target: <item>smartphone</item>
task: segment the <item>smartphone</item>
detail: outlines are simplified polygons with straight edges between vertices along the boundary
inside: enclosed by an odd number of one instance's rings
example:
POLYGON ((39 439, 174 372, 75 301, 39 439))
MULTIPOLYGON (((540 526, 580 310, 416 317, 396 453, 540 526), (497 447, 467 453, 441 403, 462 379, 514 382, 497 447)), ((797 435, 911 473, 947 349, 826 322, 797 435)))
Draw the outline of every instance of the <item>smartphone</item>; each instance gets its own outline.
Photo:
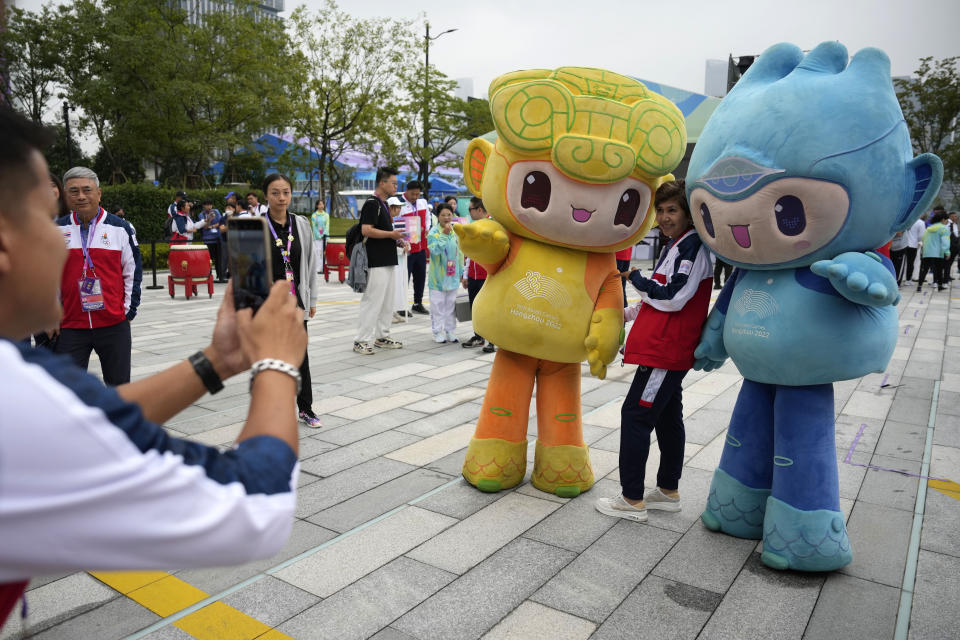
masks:
POLYGON ((252 308, 255 312, 263 303, 269 294, 273 279, 271 252, 269 244, 269 236, 266 217, 231 217, 227 222, 227 238, 229 266, 232 277, 235 308, 239 310, 245 308, 252 308))

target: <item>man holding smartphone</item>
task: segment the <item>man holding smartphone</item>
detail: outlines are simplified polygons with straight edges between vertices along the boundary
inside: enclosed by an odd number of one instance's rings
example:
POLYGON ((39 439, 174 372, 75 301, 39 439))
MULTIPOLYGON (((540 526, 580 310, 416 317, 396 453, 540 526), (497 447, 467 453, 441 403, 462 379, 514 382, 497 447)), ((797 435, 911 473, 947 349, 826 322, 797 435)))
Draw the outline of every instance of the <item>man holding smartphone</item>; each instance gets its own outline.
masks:
POLYGON ((368 258, 367 284, 361 300, 358 322, 358 330, 353 349, 357 353, 371 355, 375 353, 374 347, 393 349, 402 348, 402 343, 388 337, 392 321, 395 283, 394 269, 398 264, 396 247, 398 242, 403 240, 404 231, 394 229, 386 200, 397 192, 397 170, 390 168, 381 168, 377 171, 375 193, 363 205, 360 215, 360 224, 368 258))
POLYGON ((150 377, 111 389, 62 357, 18 343, 23 337, 58 323, 62 311, 57 292, 67 252, 60 228, 53 223, 58 207, 49 185, 48 168, 39 150, 51 140, 49 133, 5 107, 0 110, 0 252, 0 368, 5 374, 0 390, 0 451, 4 452, 0 473, 0 626, 32 576, 91 569, 112 570, 228 565, 270 556, 282 548, 292 528, 296 497, 298 434, 294 400, 299 380, 298 367, 307 347, 301 312, 286 282, 275 283, 259 313, 235 309, 229 284, 208 346, 188 359, 150 377), (217 393, 226 379, 249 368, 253 371, 249 415, 235 447, 223 453, 212 447, 173 438, 159 426, 209 392, 217 393))

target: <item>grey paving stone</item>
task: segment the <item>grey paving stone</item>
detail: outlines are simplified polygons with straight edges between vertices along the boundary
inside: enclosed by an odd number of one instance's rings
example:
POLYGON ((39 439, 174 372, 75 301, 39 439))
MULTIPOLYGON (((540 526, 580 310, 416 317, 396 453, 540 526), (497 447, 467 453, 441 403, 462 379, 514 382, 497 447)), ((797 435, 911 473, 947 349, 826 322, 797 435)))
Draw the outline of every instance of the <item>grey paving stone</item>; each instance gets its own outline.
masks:
POLYGON ((630 387, 630 382, 622 382, 608 381, 599 387, 582 395, 581 399, 583 403, 594 407, 598 407, 614 399, 625 397, 630 387))
POLYGON ((237 566, 213 568, 189 569, 176 572, 175 575, 189 584, 210 594, 218 593, 301 553, 336 537, 336 533, 305 521, 295 520, 290 538, 282 550, 272 557, 237 566))
POLYGON ((933 444, 956 447, 960 448, 960 417, 947 414, 938 413, 935 420, 935 426, 933 438, 933 444))
POLYGON ((463 424, 476 422, 478 415, 478 409, 471 403, 465 403, 449 409, 397 427, 395 430, 422 437, 429 437, 463 424))
POLYGON ((184 631, 171 625, 172 626, 166 626, 156 631, 144 636, 145 640, 194 640, 194 637, 184 631))
POLYGON ((960 393, 940 390, 937 412, 939 414, 944 414, 954 416, 960 416, 960 393))
POLYGON ((663 640, 669 638, 673 640, 694 640, 721 600, 721 594, 703 590, 692 586, 663 579, 655 575, 648 575, 640 584, 604 622, 590 640, 663 640))
POLYGON ((366 639, 435 593, 454 579, 454 575, 404 557, 400 557, 338 592, 280 626, 278 630, 298 639, 326 639, 335 640, 366 639))
POLYGON ((621 435, 621 431, 619 428, 611 431, 604 437, 590 444, 591 448, 599 449, 619 453, 621 435))
POLYGON ((248 408, 245 401, 245 405, 221 412, 215 413, 207 411, 199 415, 189 417, 179 414, 172 420, 167 422, 166 426, 182 433, 192 435, 213 429, 245 421, 248 413, 248 408))
POLYGON ((957 535, 957 528, 960 521, 960 503, 956 500, 929 487, 926 493, 922 532, 921 537, 921 548, 933 552, 960 557, 960 535, 957 535))
POLYGON ((386 627, 373 636, 372 635, 370 640, 419 640, 392 627, 386 627))
POLYGON ((405 390, 412 390, 417 391, 432 382, 430 379, 424 378, 414 375, 404 376, 396 380, 392 380, 387 383, 380 384, 361 382, 354 382, 349 392, 350 396, 362 400, 371 400, 382 396, 386 387, 389 387, 391 392, 395 392, 405 390))
POLYGON ((500 499, 503 495, 496 493, 483 493, 470 484, 461 475, 461 482, 452 485, 416 503, 416 506, 462 520, 470 516, 490 504, 500 499))
POLYGON ((416 469, 411 472, 381 485, 312 516, 308 520, 325 528, 342 533, 412 500, 451 480, 450 476, 423 469, 416 469))
POLYGON ((909 460, 922 460, 926 436, 926 426, 904 423, 888 419, 885 423, 875 450, 875 454, 909 460))
POLYGON ((476 567, 394 622, 391 626, 420 640, 474 640, 484 634, 573 558, 576 554, 531 540, 520 538, 510 543, 476 567))
POLYGON ((756 541, 742 539, 709 531, 699 522, 694 524, 670 550, 653 570, 652 573, 664 578, 718 593, 726 592, 756 547, 756 541))
POLYGON ((536 603, 528 600, 523 603, 483 636, 483 640, 519 640, 525 638, 549 638, 553 640, 586 640, 596 628, 596 624, 536 603))
POLYGON ((838 573, 830 573, 827 577, 803 637, 810 640, 819 640, 825 638, 861 638, 870 640, 893 637, 900 597, 898 589, 838 573))
MULTIPOLYGON (((700 516, 706 504, 710 486, 713 476, 713 470, 708 471, 701 469, 685 466, 679 485, 682 504, 682 512, 674 513, 650 510, 647 525, 680 533, 684 533, 693 525, 700 520, 700 516)), ((652 477, 648 484, 655 485, 655 477, 652 477)))
POLYGON ((231 594, 221 601, 226 604, 271 627, 278 625, 317 603, 321 598, 293 586, 272 576, 266 576, 246 587, 231 594))
POLYGON ((341 471, 421 440, 419 437, 390 430, 302 461, 301 470, 323 477, 328 477, 341 471))
POLYGON ((690 416, 684 419, 686 442, 701 444, 707 444, 728 427, 730 420, 730 412, 707 408, 701 408, 690 416))
POLYGON ((313 457, 332 450, 336 448, 336 445, 324 441, 314 436, 299 439, 299 456, 301 463, 313 457))
POLYGON ((836 449, 844 451, 844 456, 856 439, 856 451, 869 454, 873 453, 883 428, 883 420, 841 414, 835 421, 835 439, 836 449), (856 436, 860 433, 859 440, 856 436), (863 426, 863 432, 859 431, 863 426))
POLYGON ((448 475, 453 476, 462 475, 462 469, 466 452, 466 446, 462 449, 454 452, 434 461, 429 464, 424 466, 424 468, 448 475))
POLYGON ((555 503, 511 492, 505 493, 503 497, 406 554, 412 558, 457 574, 462 574, 505 545, 551 513, 559 506, 555 503))
POLYGON ((907 376, 900 377, 896 388, 897 398, 904 397, 913 397, 929 401, 932 400, 934 381, 929 379, 919 378, 915 378, 907 376))
MULTIPOLYGON (((95 638, 99 640, 110 640, 122 638, 160 620, 159 616, 127 598, 117 598, 94 610, 71 619, 30 637, 36 640, 75 640, 79 638, 95 638)), ((11 627, 15 623, 11 615, 11 627)))
POLYGON ((383 432, 413 421, 422 419, 425 414, 402 408, 394 408, 372 416, 343 425, 323 432, 322 440, 340 445, 346 445, 383 432))
POLYGON ((856 502, 847 525, 854 559, 851 564, 841 569, 842 573, 896 587, 900 587, 906 559, 906 552, 912 525, 913 513, 865 502, 856 502))
POLYGON ((935 362, 929 362, 911 358, 904 369, 904 374, 908 376, 936 380, 940 379, 941 375, 941 366, 939 361, 935 362))
MULTIPOLYGON (((857 501, 875 504, 913 512, 917 494, 918 484, 918 478, 892 472, 868 468, 857 501)), ((871 461, 872 465, 889 469, 903 470, 909 473, 919 473, 921 464, 917 461, 874 455, 871 461)))
POLYGON ((407 473, 416 467, 381 457, 368 461, 312 484, 298 492, 296 517, 307 517, 407 473))
POLYGON ((35 577, 30 579, 27 589, 27 594, 31 590, 72 575, 76 572, 69 572, 67 573, 62 573, 46 576, 35 577))
POLYGON ((615 525, 617 521, 596 511, 594 503, 598 497, 616 494, 620 489, 619 484, 608 480, 599 480, 590 491, 568 501, 560 508, 525 533, 525 537, 573 551, 582 552, 615 525))
POLYGON ((957 594, 960 594, 960 558, 921 550, 919 554, 913 606, 911 614, 909 636, 909 640, 921 640, 931 638, 956 638, 960 623, 960 609, 957 605, 957 594))
MULTIPOLYGON (((28 594, 28 604, 30 629, 36 633, 77 617, 87 612, 102 606, 120 597, 118 593, 85 573, 75 573, 66 577, 30 590, 28 594)), ((0 634, 0 638, 15 638, 15 632, 20 630, 18 611, 16 607, 0 634)))
POLYGON ((780 572, 767 568, 761 563, 759 554, 752 554, 730 589, 724 596, 714 614, 703 629, 701 637, 713 639, 750 640, 791 640, 801 637, 824 580, 823 574, 806 574, 798 572, 780 572))
POLYGON ((678 540, 679 534, 641 524, 621 520, 531 597, 533 601, 600 623, 612 612, 678 540))
POLYGON ((855 499, 858 495, 866 473, 866 467, 857 465, 869 465, 872 456, 866 452, 854 451, 850 458, 851 465, 845 462, 847 450, 838 450, 837 454, 838 464, 839 494, 841 498, 855 499))

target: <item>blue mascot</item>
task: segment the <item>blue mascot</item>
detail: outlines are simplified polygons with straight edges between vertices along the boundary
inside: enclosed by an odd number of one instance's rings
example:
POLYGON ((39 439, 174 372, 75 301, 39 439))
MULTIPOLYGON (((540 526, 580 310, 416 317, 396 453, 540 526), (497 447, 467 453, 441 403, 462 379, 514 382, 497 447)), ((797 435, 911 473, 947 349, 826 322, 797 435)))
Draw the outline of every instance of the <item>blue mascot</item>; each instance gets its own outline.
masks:
POLYGON ((890 261, 873 250, 886 244, 896 232, 908 229, 937 194, 942 180, 942 162, 931 153, 913 158, 908 130, 891 83, 889 58, 879 49, 863 49, 849 61, 844 45, 826 41, 805 56, 797 46, 779 43, 764 52, 712 115, 692 154, 687 179, 689 202, 699 236, 719 256, 736 267, 709 316, 695 354, 698 369, 713 370, 730 356, 745 379, 731 418, 720 465, 715 472, 702 521, 709 529, 744 538, 763 539, 762 561, 773 568, 818 571, 839 569, 853 559, 839 500, 832 383, 885 370, 897 341, 899 292, 890 261))

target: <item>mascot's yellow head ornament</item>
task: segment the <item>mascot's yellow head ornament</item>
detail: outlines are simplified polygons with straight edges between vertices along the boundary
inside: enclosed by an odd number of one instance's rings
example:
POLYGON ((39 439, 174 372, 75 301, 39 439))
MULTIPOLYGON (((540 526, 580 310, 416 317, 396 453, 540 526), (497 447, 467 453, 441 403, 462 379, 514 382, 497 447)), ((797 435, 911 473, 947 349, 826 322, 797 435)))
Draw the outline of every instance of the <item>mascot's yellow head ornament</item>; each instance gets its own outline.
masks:
POLYGON ((645 235, 654 222, 653 193, 682 159, 686 145, 685 119, 677 107, 636 80, 609 71, 578 67, 562 67, 555 70, 532 70, 509 73, 494 79, 489 90, 491 110, 497 134, 496 144, 478 137, 470 143, 465 158, 464 175, 469 191, 482 198, 490 215, 513 233, 550 244, 600 253, 612 252, 632 245, 645 235))

